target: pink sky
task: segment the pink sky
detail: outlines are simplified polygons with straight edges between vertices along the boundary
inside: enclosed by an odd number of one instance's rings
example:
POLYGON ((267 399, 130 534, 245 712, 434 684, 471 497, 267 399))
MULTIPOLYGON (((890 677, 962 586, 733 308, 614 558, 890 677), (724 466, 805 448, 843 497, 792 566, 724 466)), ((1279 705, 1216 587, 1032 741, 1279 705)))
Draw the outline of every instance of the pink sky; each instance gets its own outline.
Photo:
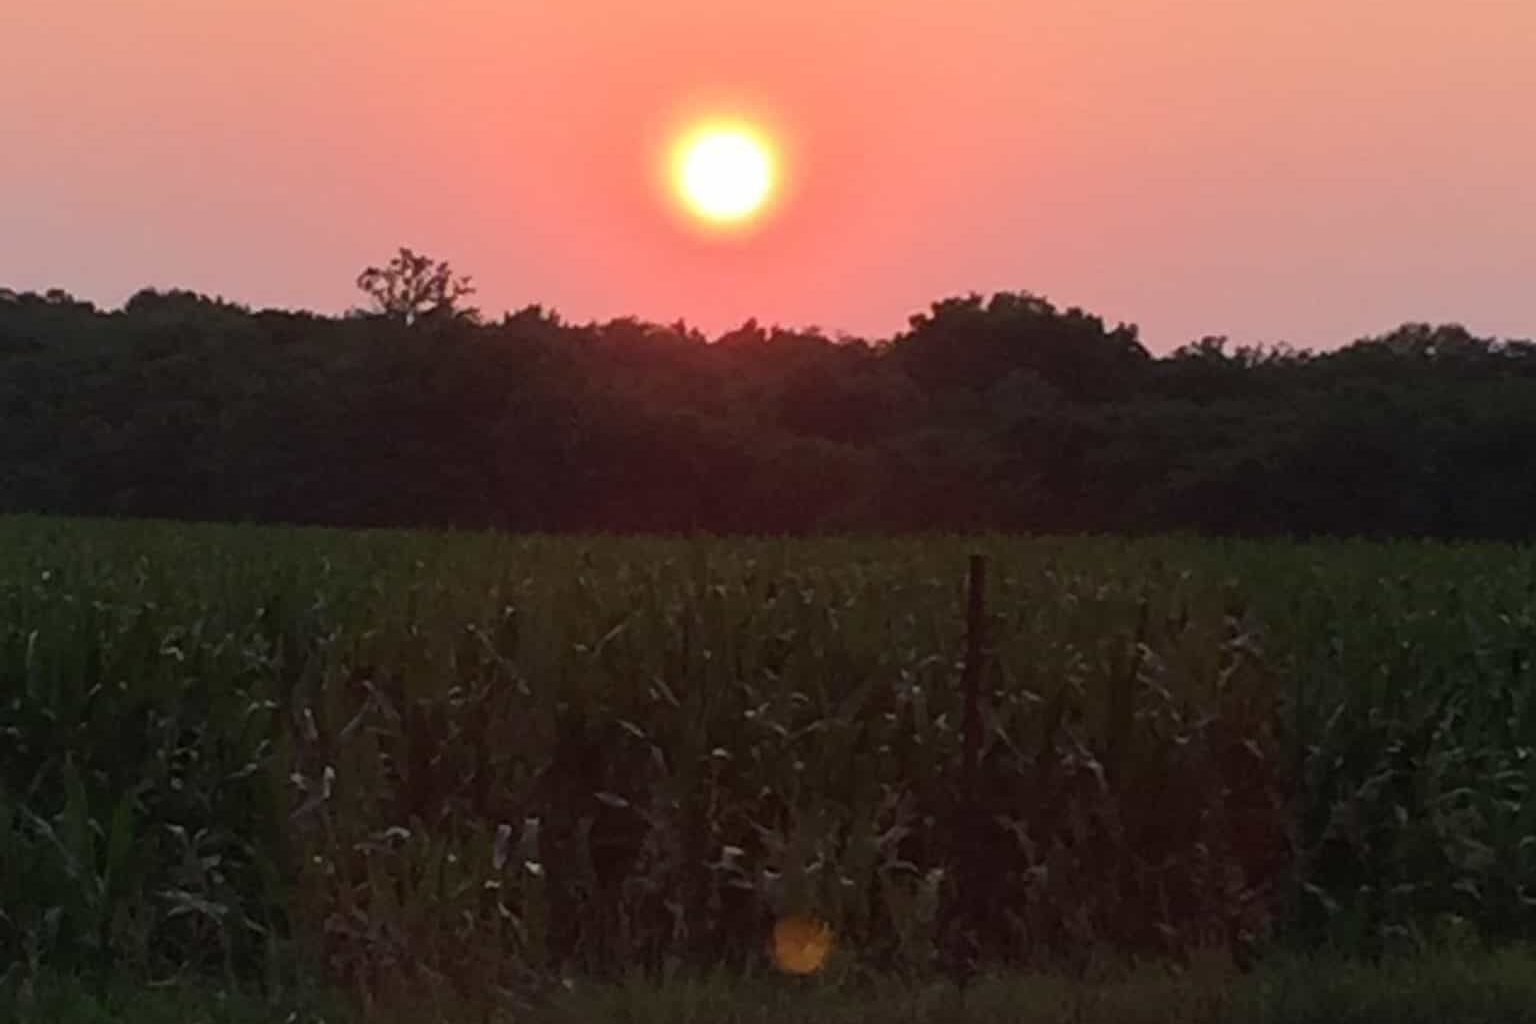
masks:
POLYGON ((474 274, 488 314, 538 301, 577 321, 629 314, 721 330, 745 319, 885 336, 942 295, 1021 288, 1139 325, 1155 352, 1209 333, 1322 348, 1410 320, 1457 320, 1482 333, 1536 336, 1536 0, 570 0, 7 0, 0 24, 0 285, 63 288, 112 307, 143 285, 187 287, 247 303, 338 312, 356 302, 355 273, 407 244, 474 274), (680 225, 652 170, 680 117, 719 110, 755 114, 783 138, 795 187, 772 220, 746 240, 710 240, 680 225))

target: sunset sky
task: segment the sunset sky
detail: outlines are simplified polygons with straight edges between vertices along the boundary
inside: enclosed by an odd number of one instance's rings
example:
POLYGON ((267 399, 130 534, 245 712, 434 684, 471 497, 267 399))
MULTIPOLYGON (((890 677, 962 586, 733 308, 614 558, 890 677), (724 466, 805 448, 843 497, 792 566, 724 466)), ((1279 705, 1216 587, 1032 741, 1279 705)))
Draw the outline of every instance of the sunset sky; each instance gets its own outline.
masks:
POLYGON ((1536 0, 421 0, 6 0, 0 20, 0 286, 60 288, 113 307, 143 285, 186 287, 250 304, 339 312, 356 303, 355 274, 407 244, 474 275, 488 314, 540 302, 577 321, 631 314, 719 331, 747 318, 883 337, 942 295, 1021 288, 1139 325, 1158 353, 1204 334, 1322 348, 1413 320, 1457 320, 1482 333, 1536 337, 1536 0), (785 188, 753 230, 720 236, 682 217, 657 168, 694 118, 745 116, 778 143, 785 188))

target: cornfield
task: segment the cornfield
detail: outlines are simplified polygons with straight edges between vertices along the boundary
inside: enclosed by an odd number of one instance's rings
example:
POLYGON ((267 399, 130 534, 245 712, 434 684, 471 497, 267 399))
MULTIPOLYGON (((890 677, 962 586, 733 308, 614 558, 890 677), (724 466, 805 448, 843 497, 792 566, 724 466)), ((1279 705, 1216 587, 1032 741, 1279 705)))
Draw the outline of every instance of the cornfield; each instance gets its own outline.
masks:
POLYGON ((765 540, 565 538, 9 519, 0 520, 0 956, 14 974, 49 968, 219 975, 283 986, 302 967, 376 1002, 402 986, 517 993, 563 976, 771 969, 775 922, 817 920, 830 971, 924 973, 1006 962, 1090 966, 1103 954, 1182 958, 1219 948, 1241 961, 1278 945, 1370 951, 1419 946, 1454 932, 1493 942, 1536 937, 1536 554, 1513 547, 987 538, 765 540), (962 780, 967 554, 989 562, 977 760, 962 780))

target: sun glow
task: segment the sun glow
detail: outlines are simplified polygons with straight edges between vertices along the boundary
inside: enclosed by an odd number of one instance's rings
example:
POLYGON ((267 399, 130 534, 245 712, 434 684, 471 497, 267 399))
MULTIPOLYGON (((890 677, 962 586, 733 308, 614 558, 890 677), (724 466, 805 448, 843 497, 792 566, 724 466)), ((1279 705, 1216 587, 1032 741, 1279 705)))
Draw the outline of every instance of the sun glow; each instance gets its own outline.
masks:
POLYGON ((679 140, 674 149, 671 170, 674 189, 687 210, 702 221, 720 227, 738 226, 751 222, 761 214, 773 196, 778 176, 777 163, 772 145, 755 129, 742 124, 710 124, 696 128, 679 140))

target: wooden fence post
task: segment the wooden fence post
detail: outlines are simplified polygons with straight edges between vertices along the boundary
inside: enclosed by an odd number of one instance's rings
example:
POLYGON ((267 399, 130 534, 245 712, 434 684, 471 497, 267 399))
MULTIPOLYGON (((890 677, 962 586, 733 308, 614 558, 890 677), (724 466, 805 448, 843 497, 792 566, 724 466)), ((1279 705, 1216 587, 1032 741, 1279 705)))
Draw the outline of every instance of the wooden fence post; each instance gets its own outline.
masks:
POLYGON ((963 759, 961 773, 962 794, 967 803, 972 803, 981 747, 981 685, 986 654, 987 635, 986 606, 987 564, 985 555, 975 554, 970 556, 969 571, 966 646, 963 674, 964 717, 963 724, 963 759))
POLYGON ((984 555, 972 554, 969 563, 966 634, 962 678, 963 713, 961 758, 951 838, 954 846, 950 862, 958 873, 955 892, 957 904, 951 920, 949 961, 956 980, 963 987, 974 972, 984 944, 981 931, 987 907, 989 884, 985 809, 978 792, 982 733, 982 688, 987 650, 987 614, 986 603, 987 561, 984 555))

